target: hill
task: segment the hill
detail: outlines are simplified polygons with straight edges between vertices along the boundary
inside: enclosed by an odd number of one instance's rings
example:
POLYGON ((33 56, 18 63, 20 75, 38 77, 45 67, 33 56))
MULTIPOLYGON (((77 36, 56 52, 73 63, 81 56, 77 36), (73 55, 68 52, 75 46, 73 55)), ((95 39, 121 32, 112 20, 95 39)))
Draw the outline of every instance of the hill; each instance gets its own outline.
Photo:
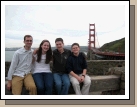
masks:
POLYGON ((116 40, 105 44, 99 49, 102 51, 112 51, 116 52, 125 53, 125 38, 121 38, 123 39, 116 40))

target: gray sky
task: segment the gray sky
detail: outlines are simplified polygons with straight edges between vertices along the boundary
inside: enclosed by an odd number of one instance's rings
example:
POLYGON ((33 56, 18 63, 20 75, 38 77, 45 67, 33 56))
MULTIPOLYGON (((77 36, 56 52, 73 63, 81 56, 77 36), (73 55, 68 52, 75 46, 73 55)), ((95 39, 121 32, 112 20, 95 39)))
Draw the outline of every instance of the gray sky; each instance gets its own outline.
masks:
POLYGON ((88 45, 89 33, 89 23, 95 23, 96 29, 96 42, 96 46, 101 46, 106 43, 109 42, 125 37, 125 8, 124 4, 118 5, 113 5, 113 2, 112 5, 80 5, 45 5, 26 5, 28 4, 19 5, 13 4, 15 5, 6 5, 5 8, 5 47, 20 47, 24 45, 23 40, 24 35, 29 34, 33 36, 34 40, 32 47, 38 47, 40 43, 43 39, 48 39, 51 43, 52 46, 56 46, 54 42, 57 37, 61 37, 64 39, 65 45, 70 45, 75 42, 77 42, 82 46, 86 46, 88 45))

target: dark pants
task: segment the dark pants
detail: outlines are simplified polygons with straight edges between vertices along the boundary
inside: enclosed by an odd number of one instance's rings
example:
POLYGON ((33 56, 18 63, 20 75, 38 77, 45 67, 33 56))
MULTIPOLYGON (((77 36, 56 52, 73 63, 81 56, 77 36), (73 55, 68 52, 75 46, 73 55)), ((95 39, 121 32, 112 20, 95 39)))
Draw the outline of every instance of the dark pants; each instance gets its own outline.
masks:
POLYGON ((51 73, 36 73, 32 75, 34 76, 33 77, 37 88, 37 94, 40 95, 52 95, 53 81, 53 74, 51 73))

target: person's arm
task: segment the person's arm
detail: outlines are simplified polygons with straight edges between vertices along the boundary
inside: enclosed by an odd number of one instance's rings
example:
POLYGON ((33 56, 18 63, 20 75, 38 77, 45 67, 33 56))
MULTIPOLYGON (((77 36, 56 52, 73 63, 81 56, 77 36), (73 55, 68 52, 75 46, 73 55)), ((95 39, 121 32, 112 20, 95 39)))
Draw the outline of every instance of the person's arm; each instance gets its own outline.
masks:
POLYGON ((83 65, 82 66, 83 70, 81 78, 82 82, 84 81, 86 73, 87 73, 87 62, 85 56, 83 59, 83 65))
POLYGON ((10 90, 12 86, 12 77, 13 73, 14 73, 19 61, 19 57, 17 53, 16 52, 13 56, 13 59, 12 59, 10 67, 8 73, 8 78, 7 89, 10 90))
POLYGON ((76 78, 79 82, 81 82, 81 78, 76 74, 73 72, 73 67, 71 59, 71 57, 68 57, 67 61, 66 66, 68 73, 69 74, 76 78))
POLYGON ((87 69, 83 69, 83 72, 81 78, 82 83, 85 79, 85 77, 87 70, 87 69))
POLYGON ((82 82, 80 77, 72 71, 71 70, 70 75, 71 75, 76 78, 79 82, 82 82))
POLYGON ((8 80, 12 80, 12 76, 15 71, 16 68, 19 62, 19 58, 18 53, 15 53, 13 56, 10 67, 8 73, 8 80))
POLYGON ((83 69, 83 71, 82 75, 86 75, 87 71, 87 69, 83 69))
POLYGON ((38 48, 36 48, 33 52, 33 54, 36 54, 38 50, 38 48))
POLYGON ((52 58, 52 65, 56 64, 55 63, 55 59, 54 56, 55 58, 54 53, 53 51, 52 58))
POLYGON ((34 64, 34 63, 36 59, 36 57, 35 59, 38 49, 38 48, 34 50, 32 54, 32 64, 34 64))
POLYGON ((71 59, 70 55, 67 59, 66 64, 66 69, 68 74, 72 71, 73 71, 72 67, 73 67, 71 60, 71 59))

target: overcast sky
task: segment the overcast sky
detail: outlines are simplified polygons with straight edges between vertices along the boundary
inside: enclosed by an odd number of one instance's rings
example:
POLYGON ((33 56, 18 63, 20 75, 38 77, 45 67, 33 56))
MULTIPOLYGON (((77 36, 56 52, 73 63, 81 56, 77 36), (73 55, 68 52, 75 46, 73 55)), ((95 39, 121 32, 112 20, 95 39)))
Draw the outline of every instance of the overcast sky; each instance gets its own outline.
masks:
POLYGON ((38 47, 40 43, 43 39, 48 39, 51 43, 52 46, 55 46, 55 42, 54 42, 57 37, 61 37, 64 39, 65 45, 70 45, 75 42, 77 42, 82 46, 86 46, 88 45, 89 33, 89 23, 95 23, 96 35, 96 46, 101 46, 106 43, 109 42, 125 37, 125 8, 124 4, 118 5, 107 5, 103 4, 105 5, 6 5, 5 8, 5 47, 20 47, 24 45, 23 40, 24 35, 29 34, 33 36, 34 41, 32 47, 38 47))

